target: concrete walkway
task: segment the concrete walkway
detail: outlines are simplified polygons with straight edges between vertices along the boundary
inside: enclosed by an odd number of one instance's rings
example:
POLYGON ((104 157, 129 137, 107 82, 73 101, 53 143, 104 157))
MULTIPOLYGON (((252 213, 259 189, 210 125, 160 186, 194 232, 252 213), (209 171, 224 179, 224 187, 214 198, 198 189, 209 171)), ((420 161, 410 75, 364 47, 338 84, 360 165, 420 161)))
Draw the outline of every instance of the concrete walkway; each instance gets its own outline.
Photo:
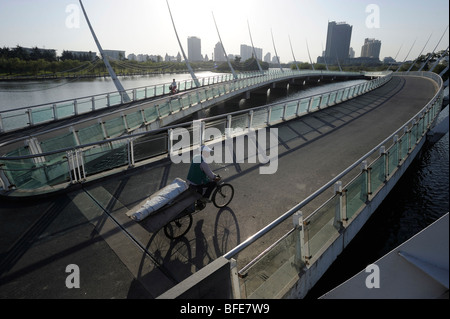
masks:
MULTIPOLYGON (((213 170, 234 185, 235 197, 229 207, 219 210, 212 205, 195 215, 192 228, 184 238, 176 241, 169 240, 162 231, 152 232, 127 217, 126 212, 135 208, 150 195, 177 177, 185 178, 189 167, 185 164, 176 165, 166 160, 89 185, 67 194, 44 198, 38 201, 0 201, 0 298, 155 298, 227 252, 294 206, 356 161, 414 116, 437 93, 437 87, 431 80, 417 77, 394 77, 390 82, 375 91, 341 104, 276 126, 279 130, 278 171, 272 175, 259 175, 259 164, 212 164, 213 170), (80 288, 68 289, 65 282, 70 274, 65 268, 72 263, 80 268, 80 288)), ((243 266, 293 226, 287 222, 245 251, 238 258, 239 268, 243 266)))

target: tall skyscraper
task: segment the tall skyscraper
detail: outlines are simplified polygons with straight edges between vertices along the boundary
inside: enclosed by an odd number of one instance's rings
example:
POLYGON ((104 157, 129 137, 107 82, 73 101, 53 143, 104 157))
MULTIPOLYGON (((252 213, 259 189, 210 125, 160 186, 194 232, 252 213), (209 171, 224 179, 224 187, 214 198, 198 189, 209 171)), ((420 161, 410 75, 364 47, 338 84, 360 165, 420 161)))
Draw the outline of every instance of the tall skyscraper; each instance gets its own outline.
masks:
MULTIPOLYGON (((254 53, 253 51, 253 47, 251 46, 246 45, 242 44, 240 47, 241 62, 243 62, 253 57, 254 53)), ((263 50, 260 48, 255 48, 256 56, 258 60, 262 60, 263 50)))
POLYGON ((381 41, 373 39, 366 38, 361 50, 361 57, 374 58, 379 59, 381 48, 381 41))
POLYGON ((194 36, 190 37, 188 37, 188 57, 189 61, 191 61, 198 62, 204 60, 202 59, 201 50, 201 39, 198 38, 194 36))
POLYGON ((336 63, 339 58, 339 62, 343 62, 349 58, 349 53, 352 31, 352 26, 344 22, 337 23, 334 21, 328 23, 328 27, 327 40, 325 54, 326 61, 329 63, 336 63))
POLYGON ((222 45, 219 41, 215 46, 214 51, 214 61, 218 62, 222 62, 227 61, 226 56, 225 58, 225 53, 223 49, 222 45))

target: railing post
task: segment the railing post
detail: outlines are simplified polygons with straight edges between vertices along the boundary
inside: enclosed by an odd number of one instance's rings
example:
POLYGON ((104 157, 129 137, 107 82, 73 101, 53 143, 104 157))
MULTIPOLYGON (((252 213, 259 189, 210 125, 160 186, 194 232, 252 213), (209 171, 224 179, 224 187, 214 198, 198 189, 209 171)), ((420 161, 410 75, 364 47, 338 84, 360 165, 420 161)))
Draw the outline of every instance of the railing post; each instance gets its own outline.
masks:
POLYGON ((94 95, 91 99, 91 106, 92 104, 91 110, 94 111, 95 111, 95 100, 94 95))
POLYGON ((54 103, 52 108, 53 110, 53 118, 54 120, 58 120, 57 108, 56 103, 54 103))
POLYGON ((343 225, 343 221, 347 220, 346 219, 346 216, 345 207, 343 199, 343 192, 342 183, 343 182, 339 181, 335 183, 334 188, 334 193, 339 196, 339 200, 335 210, 335 223, 334 221, 335 226, 341 228, 343 225))
POLYGON ((32 113, 32 109, 27 109, 28 118, 28 122, 29 126, 33 126, 34 125, 33 122, 32 113))
POLYGON ((309 245, 306 244, 305 237, 305 233, 303 215, 301 211, 297 211, 293 216, 293 223, 296 230, 295 251, 294 264, 298 266, 302 264, 300 263, 308 264, 308 259, 310 258, 309 253, 309 245))
MULTIPOLYGON (((74 113, 75 115, 79 115, 78 108, 78 104, 77 100, 74 100, 74 113)), ((108 96, 108 107, 109 105, 109 94, 108 96)))
POLYGON ((173 143, 173 129, 169 129, 168 132, 168 150, 169 158, 173 147, 172 141, 173 143))
POLYGON ((253 118, 254 111, 252 109, 248 114, 248 129, 250 130, 252 128, 253 118))
POLYGON ((232 116, 230 115, 227 116, 226 125, 226 138, 228 139, 232 137, 231 130, 232 120, 232 116))
POLYGON ((230 270, 232 287, 233 295, 232 294, 233 299, 242 299, 241 294, 239 281, 239 277, 237 267, 237 262, 234 258, 230 258, 230 270))
POLYGON ((134 140, 135 139, 131 138, 129 139, 128 140, 128 158, 129 166, 130 168, 135 166, 134 153, 134 140))
POLYGON ((366 189, 366 199, 365 203, 368 200, 370 191, 370 175, 368 169, 368 164, 367 160, 365 160, 361 162, 361 175, 362 173, 365 177, 366 189))
POLYGON ((1 114, 0 115, 0 133, 4 133, 4 129, 3 120, 1 114))

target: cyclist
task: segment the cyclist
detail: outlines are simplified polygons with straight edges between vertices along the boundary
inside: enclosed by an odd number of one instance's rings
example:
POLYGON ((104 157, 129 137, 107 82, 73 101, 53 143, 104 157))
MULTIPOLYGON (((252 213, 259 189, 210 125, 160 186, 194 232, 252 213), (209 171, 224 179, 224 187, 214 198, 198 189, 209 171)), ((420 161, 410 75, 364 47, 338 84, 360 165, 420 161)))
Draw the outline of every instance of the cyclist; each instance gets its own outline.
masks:
POLYGON ((210 156, 211 149, 207 146, 201 146, 201 154, 193 157, 187 178, 187 181, 190 186, 195 188, 203 197, 201 200, 205 203, 210 203, 211 201, 209 198, 217 183, 220 179, 218 175, 214 174, 204 159, 210 156))
POLYGON ((175 94, 177 89, 177 84, 175 80, 174 78, 172 83, 169 87, 170 92, 173 94, 175 94))

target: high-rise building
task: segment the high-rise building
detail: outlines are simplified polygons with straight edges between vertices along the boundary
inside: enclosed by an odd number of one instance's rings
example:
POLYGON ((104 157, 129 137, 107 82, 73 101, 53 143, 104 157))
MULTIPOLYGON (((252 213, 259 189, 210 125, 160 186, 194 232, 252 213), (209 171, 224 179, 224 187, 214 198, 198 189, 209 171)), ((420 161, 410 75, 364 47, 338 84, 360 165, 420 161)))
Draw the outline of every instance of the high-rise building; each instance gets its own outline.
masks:
POLYGON ((381 48, 381 41, 373 39, 366 38, 361 50, 361 57, 374 58, 379 59, 381 48))
POLYGON ((214 61, 218 62, 222 62, 227 61, 226 56, 225 58, 225 53, 223 49, 222 45, 219 41, 215 46, 214 51, 214 61))
POLYGON ((328 27, 327 40, 325 54, 326 61, 329 63, 336 63, 338 59, 340 63, 349 58, 350 46, 352 31, 352 26, 344 22, 337 23, 334 21, 328 23, 328 27))
POLYGON ((264 62, 270 63, 271 61, 271 54, 269 51, 264 57, 264 62))
POLYGON ((201 39, 194 36, 190 37, 188 37, 188 57, 189 61, 193 61, 198 62, 203 60, 201 52, 201 39))
MULTIPOLYGON (((254 56, 253 47, 251 46, 246 45, 242 44, 240 47, 240 49, 241 61, 243 62, 253 57, 254 56)), ((263 50, 260 48, 255 48, 256 56, 258 60, 262 60, 263 50)))

